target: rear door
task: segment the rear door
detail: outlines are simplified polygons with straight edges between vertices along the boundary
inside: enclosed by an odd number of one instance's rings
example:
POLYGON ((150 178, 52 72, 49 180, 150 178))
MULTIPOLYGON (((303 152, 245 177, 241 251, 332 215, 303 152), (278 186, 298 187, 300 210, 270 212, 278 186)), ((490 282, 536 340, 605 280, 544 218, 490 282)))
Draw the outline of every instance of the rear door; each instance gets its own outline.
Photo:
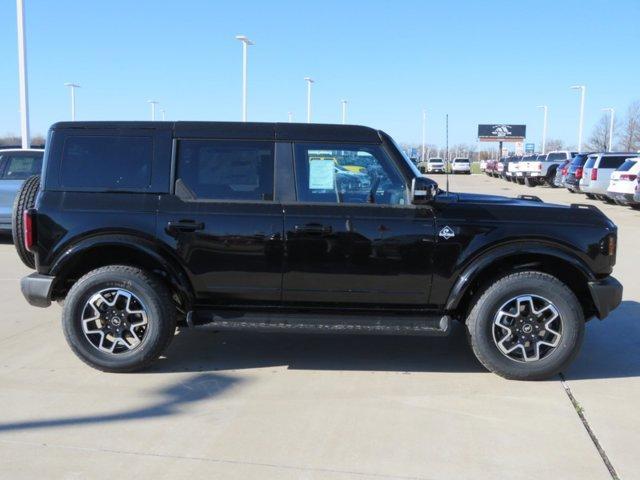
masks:
POLYGON ((290 305, 314 305, 329 308, 344 306, 358 307, 375 306, 426 306, 431 284, 431 259, 434 241, 434 218, 431 208, 413 206, 408 203, 408 183, 381 145, 297 143, 294 148, 297 201, 285 204, 284 226, 286 251, 283 281, 283 302, 290 305), (350 166, 363 167, 358 175, 349 171, 350 166))
POLYGON ((275 163, 275 145, 273 141, 200 139, 174 139, 175 174, 170 194, 161 196, 158 220, 158 236, 175 251, 185 266, 195 290, 198 302, 205 305, 242 303, 279 304, 281 299, 283 208, 275 199, 274 167, 275 163))

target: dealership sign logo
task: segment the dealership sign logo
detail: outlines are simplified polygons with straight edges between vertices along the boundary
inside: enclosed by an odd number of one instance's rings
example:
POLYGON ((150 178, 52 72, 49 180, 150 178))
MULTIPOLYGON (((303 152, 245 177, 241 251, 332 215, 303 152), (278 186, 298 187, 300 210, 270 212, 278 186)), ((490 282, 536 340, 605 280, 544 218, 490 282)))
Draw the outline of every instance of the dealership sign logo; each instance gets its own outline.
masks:
POLYGON ((499 137, 504 137, 512 135, 511 131, 511 127, 508 125, 503 124, 501 125, 494 125, 493 128, 492 135, 499 137))

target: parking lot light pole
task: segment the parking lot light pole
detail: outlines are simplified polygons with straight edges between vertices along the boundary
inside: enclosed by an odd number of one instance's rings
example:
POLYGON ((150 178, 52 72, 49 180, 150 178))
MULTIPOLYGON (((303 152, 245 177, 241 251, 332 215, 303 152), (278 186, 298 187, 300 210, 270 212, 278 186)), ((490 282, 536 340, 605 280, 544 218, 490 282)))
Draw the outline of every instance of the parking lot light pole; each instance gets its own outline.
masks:
POLYGON ((242 88, 242 121, 245 122, 247 121, 247 56, 248 46, 255 44, 244 35, 236 35, 236 39, 242 42, 243 59, 242 88))
POLYGON ((610 115, 609 135, 608 144, 608 151, 611 152, 612 150, 612 143, 614 128, 615 109, 610 107, 606 108, 601 109, 604 111, 608 111, 610 115))
POLYGON ((341 100, 342 110, 342 124, 346 124, 347 110, 347 100, 341 100))
POLYGON ((288 123, 292 123, 293 118, 293 114, 290 110, 288 113, 288 123))
POLYGON ((311 86, 314 82, 314 80, 310 77, 305 77, 304 79, 307 83, 307 123, 311 123, 311 86))
POLYGON ((24 4, 23 0, 16 0, 17 18, 18 56, 19 68, 19 94, 21 122, 21 144, 23 149, 30 148, 30 143, 29 118, 28 101, 27 69, 26 62, 26 48, 25 27, 24 4))
POLYGON ((548 106, 546 105, 540 105, 536 107, 539 108, 543 109, 543 124, 542 143, 541 147, 542 149, 541 153, 545 155, 546 144, 547 128, 548 122, 547 124, 548 116, 548 106))
POLYGON ((584 106, 586 89, 586 85, 574 85, 569 88, 579 90, 581 91, 580 110, 579 126, 578 137, 578 153, 582 152, 583 125, 584 119, 584 106))
POLYGON ((166 120, 165 109, 162 109, 160 110, 162 121, 165 121, 166 120))
POLYGON ((80 88, 80 84, 68 83, 63 84, 68 87, 69 87, 70 91, 71 111, 71 121, 75 121, 76 117, 75 106, 75 90, 76 88, 80 88))
POLYGON ((426 109, 423 109, 422 114, 422 146, 421 157, 421 161, 425 161, 426 143, 426 109))
POLYGON ((155 121, 155 106, 160 102, 153 100, 148 100, 147 103, 149 103, 151 106, 151 120, 154 121, 155 121))

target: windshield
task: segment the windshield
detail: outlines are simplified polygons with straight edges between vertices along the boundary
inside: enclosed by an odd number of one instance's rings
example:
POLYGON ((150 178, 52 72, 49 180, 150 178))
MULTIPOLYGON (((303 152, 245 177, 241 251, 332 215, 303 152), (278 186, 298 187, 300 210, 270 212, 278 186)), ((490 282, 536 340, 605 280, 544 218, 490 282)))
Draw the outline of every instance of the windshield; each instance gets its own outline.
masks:
POLYGON ((409 159, 407 155, 391 137, 386 136, 386 138, 389 138, 397 150, 401 155, 405 162, 411 170, 414 177, 422 177, 423 175, 415 164, 409 159))
POLYGON ((442 159, 436 158, 432 158, 427 161, 430 163, 442 163, 443 161, 442 159))
POLYGON ((464 163, 468 164, 469 163, 469 159, 454 159, 453 162, 456 163, 464 163))

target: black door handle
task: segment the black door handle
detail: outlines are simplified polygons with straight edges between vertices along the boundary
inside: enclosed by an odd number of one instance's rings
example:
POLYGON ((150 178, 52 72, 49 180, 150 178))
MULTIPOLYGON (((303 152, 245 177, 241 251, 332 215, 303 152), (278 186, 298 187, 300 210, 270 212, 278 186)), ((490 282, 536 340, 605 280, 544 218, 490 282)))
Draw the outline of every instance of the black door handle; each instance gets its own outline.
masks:
POLYGON ((304 233, 326 234, 332 232, 332 226, 326 226, 319 224, 312 223, 301 226, 296 225, 294 228, 295 232, 304 233))
POLYGON ((193 232, 199 230, 203 230, 205 226, 203 222, 198 222, 191 220, 182 220, 178 221, 169 221, 167 224, 167 231, 172 232, 178 231, 185 232, 193 232))

